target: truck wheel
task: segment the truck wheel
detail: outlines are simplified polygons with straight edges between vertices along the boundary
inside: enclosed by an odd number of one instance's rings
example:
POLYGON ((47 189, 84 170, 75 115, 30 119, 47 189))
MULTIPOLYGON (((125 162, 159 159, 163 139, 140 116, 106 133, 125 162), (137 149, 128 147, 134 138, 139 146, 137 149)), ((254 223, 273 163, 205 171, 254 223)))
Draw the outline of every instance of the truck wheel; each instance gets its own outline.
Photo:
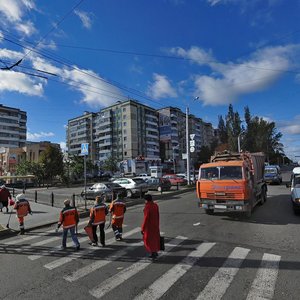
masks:
POLYGON ((263 205, 266 201, 267 195, 266 194, 266 190, 264 187, 262 193, 261 198, 260 205, 263 205))
POLYGON ((213 215, 214 211, 214 209, 205 209, 205 213, 209 215, 213 215))

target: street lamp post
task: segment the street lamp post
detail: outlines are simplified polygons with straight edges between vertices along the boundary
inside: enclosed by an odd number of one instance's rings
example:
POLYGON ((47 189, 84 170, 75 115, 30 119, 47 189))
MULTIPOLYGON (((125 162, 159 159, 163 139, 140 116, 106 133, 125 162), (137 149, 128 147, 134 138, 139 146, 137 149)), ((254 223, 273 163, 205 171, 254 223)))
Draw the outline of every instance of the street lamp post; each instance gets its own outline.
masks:
POLYGON ((189 109, 190 108, 186 107, 186 148, 187 170, 187 177, 188 185, 190 185, 190 157, 189 140, 189 109))

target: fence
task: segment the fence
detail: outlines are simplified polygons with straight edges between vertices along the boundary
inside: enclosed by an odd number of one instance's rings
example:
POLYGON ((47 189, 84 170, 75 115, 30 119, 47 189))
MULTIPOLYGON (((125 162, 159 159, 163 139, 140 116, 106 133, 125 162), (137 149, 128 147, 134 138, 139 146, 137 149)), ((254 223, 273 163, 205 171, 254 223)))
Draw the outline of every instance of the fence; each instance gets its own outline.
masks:
MULTIPOLYGON (((36 203, 38 203, 52 206, 62 208, 64 207, 64 199, 70 199, 73 206, 86 209, 90 207, 94 204, 94 199, 86 199, 79 194, 73 193, 71 192, 67 194, 56 193, 48 191, 43 190, 25 189, 27 190, 21 189, 13 188, 9 190, 14 198, 18 193, 24 193, 27 199, 36 203)), ((148 191, 152 194, 156 194, 161 195, 168 192, 162 190, 158 192, 148 191)), ((171 186, 173 190, 179 190, 179 184, 171 186)), ((143 199, 143 194, 141 189, 138 198, 143 199)), ((110 202, 112 198, 112 194, 108 194, 110 202)))

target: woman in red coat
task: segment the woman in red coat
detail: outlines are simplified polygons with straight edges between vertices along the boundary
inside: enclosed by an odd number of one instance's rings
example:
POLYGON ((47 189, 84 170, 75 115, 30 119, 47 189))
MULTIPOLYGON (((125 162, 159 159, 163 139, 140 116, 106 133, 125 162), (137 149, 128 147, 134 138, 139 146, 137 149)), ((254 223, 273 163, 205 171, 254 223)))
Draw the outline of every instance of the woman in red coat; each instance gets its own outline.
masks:
POLYGON ((157 204, 153 202, 152 197, 151 195, 145 195, 145 201, 146 199, 144 210, 144 218, 143 223, 141 228, 141 232, 143 236, 144 245, 146 249, 147 252, 151 253, 150 257, 154 259, 159 255, 157 253, 160 249, 160 240, 159 217, 159 209, 157 204))

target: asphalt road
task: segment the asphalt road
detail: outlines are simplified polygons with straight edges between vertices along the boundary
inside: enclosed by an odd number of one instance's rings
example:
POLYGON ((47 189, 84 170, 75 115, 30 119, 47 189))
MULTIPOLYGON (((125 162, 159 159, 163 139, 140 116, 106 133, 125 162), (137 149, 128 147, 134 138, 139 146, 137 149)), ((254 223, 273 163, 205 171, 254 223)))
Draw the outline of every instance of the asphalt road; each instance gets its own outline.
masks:
MULTIPOLYGON (((290 201, 289 190, 283 185, 277 186, 269 186, 267 202, 262 206, 256 207, 250 219, 236 214, 217 213, 213 215, 207 215, 198 207, 195 192, 178 195, 168 200, 159 201, 160 210, 161 228, 166 240, 167 248, 155 263, 145 258, 145 251, 141 244, 140 225, 142 221, 143 205, 130 207, 126 214, 124 232, 129 234, 122 243, 114 241, 111 229, 106 232, 107 248, 93 248, 88 245, 85 234, 80 234, 82 249, 79 253, 70 248, 65 251, 53 249, 60 244, 60 236, 54 233, 52 228, 40 229, 29 233, 24 237, 18 236, 5 239, 0 241, 1 288, 0 299, 94 299, 103 297, 103 299, 159 299, 205 299, 299 299, 300 265, 299 251, 300 247, 299 234, 300 216, 294 215, 290 201)), ((82 220, 80 230, 86 221, 82 220)))

